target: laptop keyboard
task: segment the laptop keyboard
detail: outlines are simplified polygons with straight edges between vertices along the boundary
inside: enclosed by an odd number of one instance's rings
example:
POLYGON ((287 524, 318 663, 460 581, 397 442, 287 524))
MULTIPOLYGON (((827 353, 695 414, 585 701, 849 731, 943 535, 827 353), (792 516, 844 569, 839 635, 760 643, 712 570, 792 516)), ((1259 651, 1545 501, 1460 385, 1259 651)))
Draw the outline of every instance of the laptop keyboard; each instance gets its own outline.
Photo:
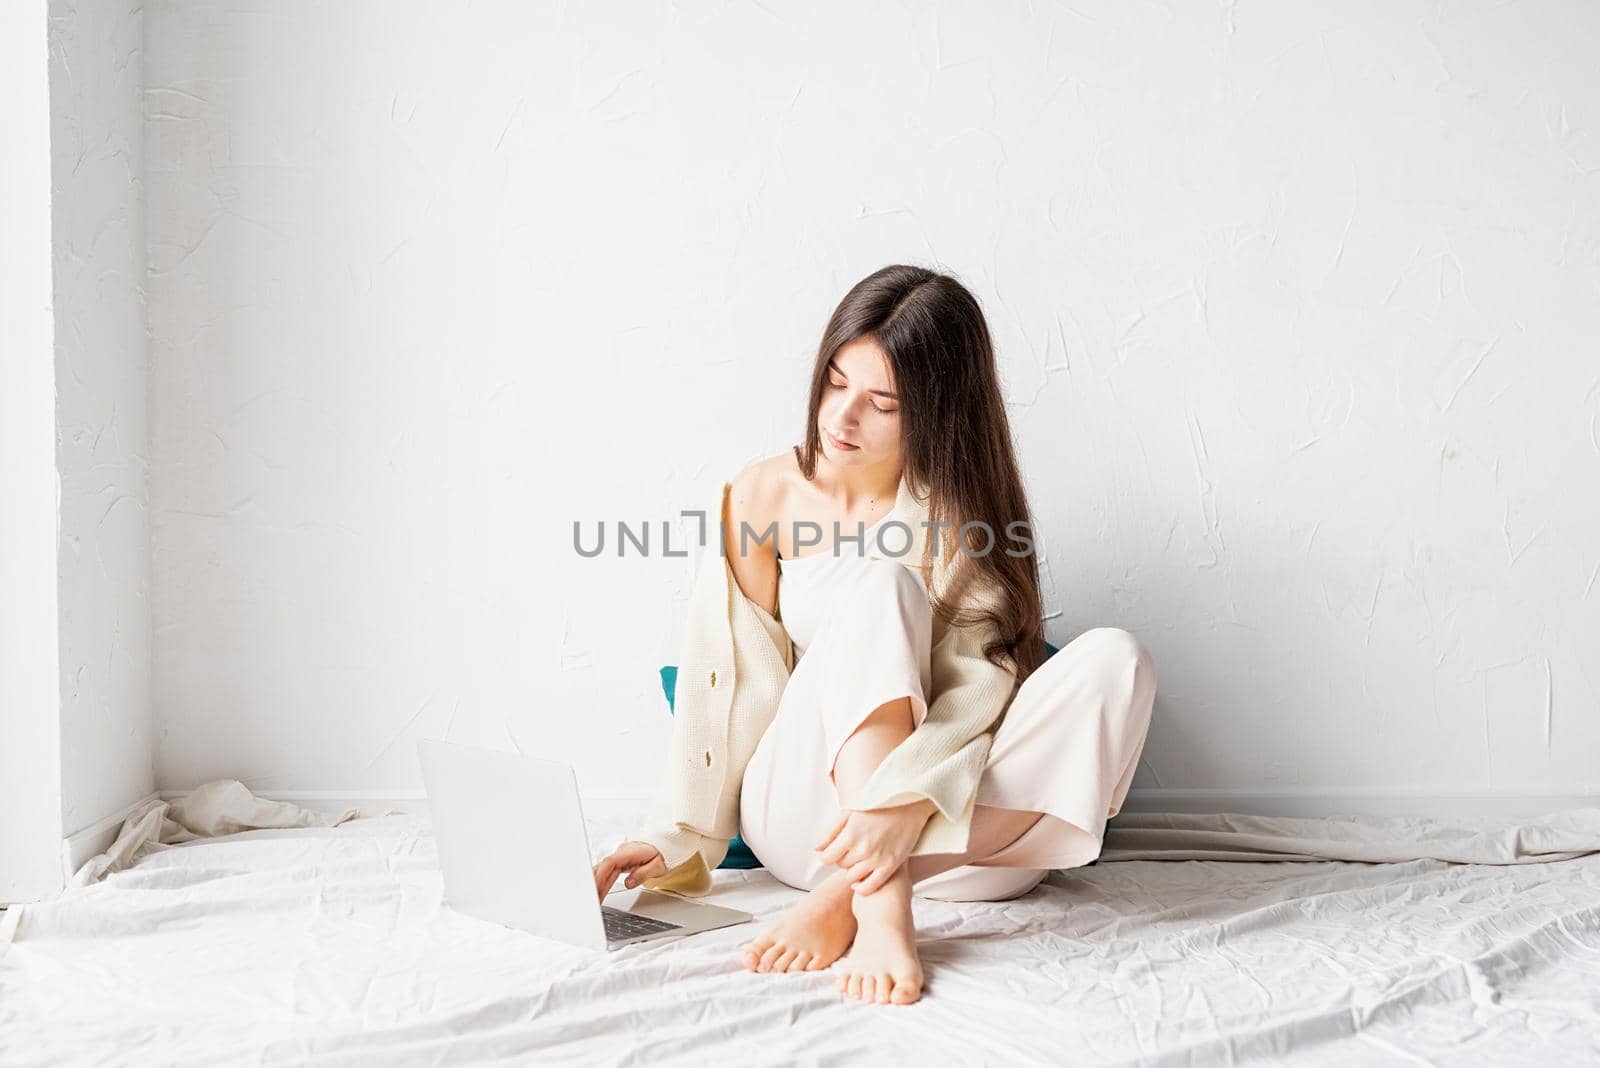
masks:
POLYGON ((682 925, 672 923, 602 905, 605 933, 609 942, 680 928, 682 925))

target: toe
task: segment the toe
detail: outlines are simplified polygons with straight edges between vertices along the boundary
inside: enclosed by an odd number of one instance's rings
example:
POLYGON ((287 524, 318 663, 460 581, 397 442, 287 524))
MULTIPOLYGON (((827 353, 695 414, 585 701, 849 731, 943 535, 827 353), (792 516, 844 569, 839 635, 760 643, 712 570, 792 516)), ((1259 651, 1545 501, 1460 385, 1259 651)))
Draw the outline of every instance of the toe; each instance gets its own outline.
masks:
POLYGON ((767 948, 761 956, 757 971, 766 972, 771 970, 773 964, 786 948, 780 944, 773 944, 767 948))
POLYGON ((920 996, 920 984, 909 981, 902 980, 896 982, 891 999, 892 1003, 901 1004, 908 1004, 916 1001, 920 996))
POLYGON ((772 939, 762 936, 744 946, 743 955, 747 967, 753 970, 758 964, 762 955, 772 944, 772 939))
POLYGON ((861 982, 861 998, 863 1002, 870 1003, 876 999, 876 987, 877 977, 872 975, 867 975, 862 977, 861 982))
POLYGON ((801 950, 797 953, 793 959, 789 962, 788 971, 806 971, 814 956, 808 951, 801 950))
POLYGON ((880 975, 875 988, 876 996, 875 1001, 880 1004, 889 1004, 892 991, 896 985, 894 980, 889 975, 880 975))
POLYGON ((846 992, 848 996, 859 999, 861 995, 861 989, 862 977, 858 974, 851 973, 848 978, 846 985, 846 992))
POLYGON ((797 949, 790 947, 780 954, 773 964, 771 970, 775 972, 787 972, 798 953, 797 949))

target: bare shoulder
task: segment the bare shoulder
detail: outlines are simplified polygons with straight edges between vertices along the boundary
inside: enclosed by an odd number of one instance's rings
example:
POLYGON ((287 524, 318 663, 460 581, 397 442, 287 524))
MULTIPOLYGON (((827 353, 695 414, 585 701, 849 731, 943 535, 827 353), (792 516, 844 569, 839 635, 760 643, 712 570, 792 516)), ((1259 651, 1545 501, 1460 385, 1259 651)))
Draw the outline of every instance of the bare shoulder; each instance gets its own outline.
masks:
POLYGON ((791 454, 781 454, 751 464, 736 474, 729 484, 725 550, 733 574, 745 596, 770 614, 776 611, 778 569, 777 564, 777 522, 790 486, 785 464, 799 474, 791 454), (749 530, 748 536, 740 536, 743 530, 749 530))
MULTIPOLYGON (((729 523, 747 522, 758 532, 779 519, 800 477, 792 452, 785 452, 750 463, 730 480, 729 501, 729 523)), ((767 546, 769 552, 775 551, 769 542, 767 546)))

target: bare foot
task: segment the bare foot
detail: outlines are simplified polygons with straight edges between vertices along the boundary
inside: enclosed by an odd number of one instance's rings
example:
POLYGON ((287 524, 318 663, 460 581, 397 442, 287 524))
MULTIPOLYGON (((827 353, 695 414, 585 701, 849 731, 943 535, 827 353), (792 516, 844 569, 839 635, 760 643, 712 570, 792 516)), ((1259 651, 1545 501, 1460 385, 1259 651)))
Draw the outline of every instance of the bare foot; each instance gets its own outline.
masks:
POLYGON ((841 992, 869 1003, 890 1004, 911 1004, 920 998, 924 975, 916 949, 915 927, 911 907, 911 882, 906 866, 902 865, 896 874, 871 894, 855 894, 852 907, 860 926, 849 953, 838 961, 836 985, 841 992))
POLYGON ((787 911, 744 948, 743 958, 746 969, 761 972, 812 971, 827 968, 849 947, 856 934, 857 922, 851 899, 857 896, 850 887, 845 870, 839 870, 808 893, 806 898, 787 911))

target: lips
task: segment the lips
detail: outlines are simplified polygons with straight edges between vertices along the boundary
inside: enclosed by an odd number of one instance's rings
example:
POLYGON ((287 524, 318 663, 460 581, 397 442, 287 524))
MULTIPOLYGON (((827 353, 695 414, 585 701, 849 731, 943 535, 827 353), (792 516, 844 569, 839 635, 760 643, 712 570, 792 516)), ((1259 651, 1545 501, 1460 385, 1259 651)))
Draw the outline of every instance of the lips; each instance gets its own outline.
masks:
POLYGON ((831 444, 842 450, 853 450, 860 447, 837 438, 831 432, 823 431, 828 438, 831 444))

